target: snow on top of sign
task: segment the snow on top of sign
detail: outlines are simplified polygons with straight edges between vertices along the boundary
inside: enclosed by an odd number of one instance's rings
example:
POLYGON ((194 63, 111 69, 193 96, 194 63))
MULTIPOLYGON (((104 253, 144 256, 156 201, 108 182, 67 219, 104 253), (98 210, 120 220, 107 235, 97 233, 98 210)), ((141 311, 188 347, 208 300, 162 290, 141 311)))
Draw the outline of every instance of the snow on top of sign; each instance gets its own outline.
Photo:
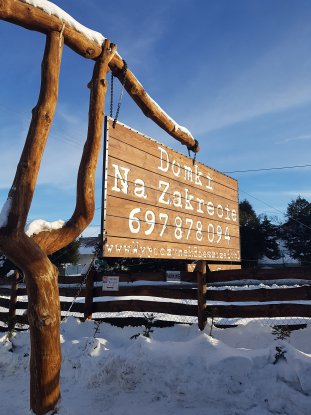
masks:
POLYGON ((56 16, 66 24, 66 23, 70 26, 74 27, 77 31, 81 33, 91 40, 95 41, 101 46, 106 38, 100 33, 90 29, 79 23, 74 18, 52 2, 45 0, 20 0, 23 2, 31 5, 44 11, 50 15, 56 16))
POLYGON ((0 214, 0 228, 5 227, 7 224, 8 217, 11 207, 12 198, 8 198, 3 206, 1 211, 0 214))
POLYGON ((37 234, 43 231, 49 231, 59 229, 63 227, 65 223, 65 221, 61 220, 50 222, 45 221, 41 219, 37 219, 39 220, 35 220, 28 225, 26 231, 26 233, 29 237, 35 234, 37 234))

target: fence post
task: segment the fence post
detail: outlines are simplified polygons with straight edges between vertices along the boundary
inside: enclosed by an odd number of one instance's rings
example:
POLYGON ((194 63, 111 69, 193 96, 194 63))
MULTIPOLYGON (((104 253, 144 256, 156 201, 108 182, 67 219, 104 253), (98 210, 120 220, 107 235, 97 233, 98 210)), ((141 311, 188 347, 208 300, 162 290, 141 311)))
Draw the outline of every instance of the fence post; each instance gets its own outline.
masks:
POLYGON ((85 301, 84 316, 84 320, 88 320, 92 319, 93 299, 93 285, 95 272, 96 272, 94 267, 92 263, 92 265, 88 270, 86 278, 85 295, 85 301))
POLYGON ((19 286, 18 281, 20 276, 18 271, 15 271, 13 277, 11 285, 11 290, 9 307, 8 316, 8 331, 10 331, 14 329, 16 321, 16 307, 18 290, 19 286))
POLYGON ((207 266, 206 261, 201 260, 197 262, 195 270, 197 278, 197 290, 198 312, 198 326, 201 331, 204 330, 207 323, 206 305, 207 289, 206 278, 207 266))

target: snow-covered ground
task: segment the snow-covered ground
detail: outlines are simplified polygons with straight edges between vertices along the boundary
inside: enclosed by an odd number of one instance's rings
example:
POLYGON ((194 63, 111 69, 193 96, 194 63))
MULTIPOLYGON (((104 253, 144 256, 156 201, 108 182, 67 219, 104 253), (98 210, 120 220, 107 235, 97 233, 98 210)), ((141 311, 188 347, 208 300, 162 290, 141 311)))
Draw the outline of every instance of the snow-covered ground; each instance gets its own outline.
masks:
MULTIPOLYGON (((136 338, 130 337, 143 331, 143 327, 118 328, 103 323, 99 325, 91 321, 82 323, 70 316, 61 326, 63 361, 61 380, 62 397, 57 414, 62 415, 84 415, 88 414, 127 415, 131 414, 144 415, 194 415, 198 414, 219 415, 266 415, 270 414, 309 415, 311 406, 311 327, 294 331, 284 340, 278 340, 271 327, 252 321, 238 327, 227 329, 212 329, 208 326, 204 332, 200 332, 195 325, 178 325, 167 328, 155 328, 148 339, 141 335, 136 338)), ((20 415, 28 414, 29 400, 28 393, 29 332, 22 332, 13 336, 12 344, 2 333, 0 345, 0 414, 20 415)))

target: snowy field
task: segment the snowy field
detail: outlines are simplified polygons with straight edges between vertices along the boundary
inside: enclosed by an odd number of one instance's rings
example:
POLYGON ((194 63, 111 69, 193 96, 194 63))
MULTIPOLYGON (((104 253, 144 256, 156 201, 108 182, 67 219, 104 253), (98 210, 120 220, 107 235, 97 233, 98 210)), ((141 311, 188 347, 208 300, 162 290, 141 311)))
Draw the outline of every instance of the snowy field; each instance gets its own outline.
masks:
MULTIPOLYGON (((252 321, 238 327, 227 329, 213 328, 211 337, 210 325, 203 333, 194 325, 178 325, 168 328, 155 328, 148 339, 141 335, 135 338, 130 337, 143 331, 143 327, 122 329, 103 323, 99 325, 91 321, 81 323, 72 316, 61 324, 63 362, 61 380, 62 398, 57 411, 58 415, 127 415, 131 414, 144 415, 194 415, 198 414, 219 415, 266 415, 271 414, 294 415, 309 415, 311 411, 311 331, 310 327, 294 331, 284 340, 278 339, 271 327, 252 321)), ((0 414, 20 415, 29 414, 29 332, 15 334, 11 343, 2 332, 0 346, 0 414)))

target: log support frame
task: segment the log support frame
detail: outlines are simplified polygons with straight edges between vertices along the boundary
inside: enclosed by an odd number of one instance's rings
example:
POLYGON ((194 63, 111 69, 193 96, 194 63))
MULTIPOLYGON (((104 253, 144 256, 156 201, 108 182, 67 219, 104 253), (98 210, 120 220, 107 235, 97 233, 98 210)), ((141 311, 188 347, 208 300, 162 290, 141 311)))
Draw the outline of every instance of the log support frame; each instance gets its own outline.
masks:
POLYGON ((8 198, 8 213, 6 223, 0 229, 0 250, 24 272, 28 298, 28 318, 30 329, 31 350, 30 363, 30 407, 36 415, 43 415, 54 409, 60 397, 60 378, 61 358, 60 335, 60 306, 58 288, 58 270, 49 260, 48 255, 60 249, 76 238, 92 220, 94 213, 94 201, 95 173, 101 142, 103 119, 103 111, 107 86, 106 75, 109 69, 109 62, 116 52, 116 46, 105 40, 101 53, 96 61, 90 86, 90 101, 88 133, 81 160, 77 183, 77 198, 76 207, 71 219, 60 229, 48 232, 44 231, 30 238, 26 235, 24 230, 32 199, 43 154, 56 107, 58 92, 58 83, 63 45, 63 30, 47 33, 45 50, 42 65, 41 85, 38 103, 34 109, 26 141, 8 198))
MULTIPOLYGON (((101 53, 102 47, 96 42, 88 38, 69 25, 63 26, 63 22, 57 17, 53 15, 48 15, 42 10, 31 5, 18 0, 0 0, 0 19, 22 26, 27 29, 41 32, 46 34, 52 31, 63 31, 64 40, 66 45, 82 56, 89 59, 97 60, 101 53)), ((149 95, 132 72, 128 69, 126 75, 125 88, 135 102, 147 117, 151 119, 161 128, 189 149, 196 153, 199 151, 199 147, 190 132, 175 123, 176 122, 162 110, 149 95)), ((123 59, 119 54, 115 54, 109 62, 109 66, 113 73, 122 83, 123 79, 122 71, 123 67, 123 59)))
POLYGON ((207 312, 206 314, 207 307, 206 303, 207 295, 207 281, 206 283, 207 269, 208 267, 206 261, 200 259, 197 263, 195 270, 196 275, 197 279, 197 289, 198 311, 198 326, 201 331, 203 331, 207 323, 207 312))

